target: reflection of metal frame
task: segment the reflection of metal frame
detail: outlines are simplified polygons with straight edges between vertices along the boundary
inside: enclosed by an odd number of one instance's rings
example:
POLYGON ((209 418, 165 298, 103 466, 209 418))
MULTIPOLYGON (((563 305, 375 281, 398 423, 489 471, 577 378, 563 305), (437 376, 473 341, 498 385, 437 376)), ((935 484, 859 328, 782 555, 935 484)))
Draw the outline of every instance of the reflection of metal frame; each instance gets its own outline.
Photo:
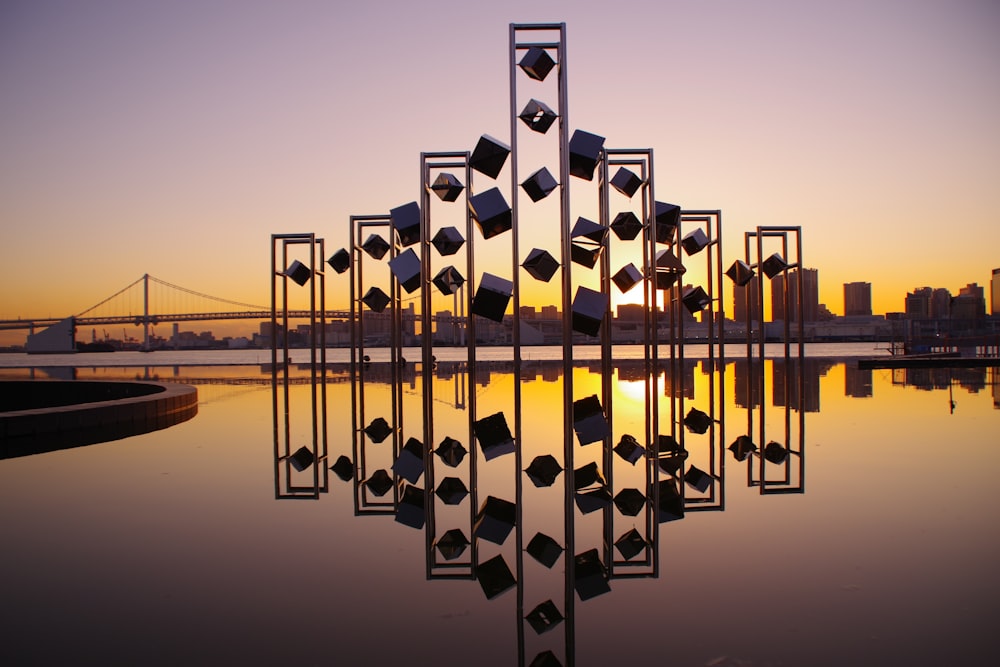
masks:
POLYGON ((328 490, 328 470, 326 464, 328 456, 326 398, 326 338, 325 302, 324 239, 309 234, 271 234, 271 341, 272 409, 274 429, 274 477, 276 498, 297 498, 314 499, 328 490), (302 474, 293 472, 289 398, 288 293, 288 277, 289 246, 308 245, 309 294, 310 350, 309 368, 311 391, 311 441, 307 447, 312 457, 311 484, 301 484, 302 474), (278 343, 279 280, 281 284, 280 297, 282 357, 279 364, 278 343), (279 271, 277 246, 281 245, 281 258, 279 271), (284 406, 279 421, 279 402, 284 406), (317 310, 317 295, 320 306, 317 310), (281 379, 279 392, 279 374, 281 379))

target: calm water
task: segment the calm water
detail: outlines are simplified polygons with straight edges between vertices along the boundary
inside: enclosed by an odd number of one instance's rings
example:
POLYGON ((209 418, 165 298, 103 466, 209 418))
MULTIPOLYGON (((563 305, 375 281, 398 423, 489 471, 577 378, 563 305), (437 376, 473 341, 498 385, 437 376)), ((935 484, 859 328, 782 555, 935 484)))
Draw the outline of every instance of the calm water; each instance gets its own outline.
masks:
MULTIPOLYGON (((141 355, 143 366, 123 366, 117 354, 77 357, 75 372, 46 358, 46 369, 28 370, 19 355, 0 356, 0 378, 35 376, 123 379, 142 377, 197 383, 201 402, 196 418, 162 431, 92 446, 0 462, 0 600, 0 664, 162 664, 515 665, 547 649, 578 665, 932 665, 995 664, 1000 657, 994 629, 1000 617, 1000 496, 993 478, 1000 462, 1000 393, 996 370, 857 371, 855 359, 809 359, 803 367, 768 360, 761 396, 744 361, 730 359, 723 374, 693 360, 684 368, 685 396, 673 401, 680 417, 693 407, 720 418, 705 435, 683 430, 687 462, 719 476, 705 493, 687 485, 685 518, 653 525, 654 546, 626 564, 618 550, 609 592, 587 600, 567 593, 564 553, 550 570, 519 550, 539 531, 581 553, 636 528, 646 532, 648 515, 626 516, 614 508, 587 514, 565 503, 564 472, 551 487, 535 488, 510 455, 447 467, 434 457, 435 484, 448 475, 475 482, 473 496, 452 507, 434 499, 434 516, 421 531, 378 513, 377 497, 357 497, 355 485, 329 474, 328 489, 315 500, 276 499, 272 387, 260 366, 270 355, 231 365, 240 352, 210 366, 201 355, 141 355), (472 534, 472 516, 488 495, 514 501, 520 492, 521 525, 501 544, 477 540, 479 563, 500 554, 520 584, 489 601, 475 579, 447 579, 434 540, 450 528, 472 534), (759 458, 740 463, 726 447, 751 424, 755 443, 762 415, 766 440, 777 440, 804 454, 764 467, 768 488, 792 492, 761 495, 759 458), (541 636, 520 619, 539 603, 551 599, 566 619, 541 636)), ((470 397, 479 417, 502 412, 513 428, 515 381, 521 387, 521 468, 541 453, 563 460, 561 375, 557 365, 538 363, 515 378, 498 365, 479 372, 475 384, 443 364, 433 384, 432 443, 452 436, 471 450, 468 421, 470 397)), ((611 422, 614 444, 625 433, 641 435, 646 421, 642 371, 621 363, 614 369, 611 422)), ((356 458, 351 430, 351 385, 335 374, 327 388, 327 434, 331 460, 342 454, 356 458)), ((573 443, 574 468, 596 461, 615 492, 644 486, 643 469, 613 455, 607 467, 599 445, 573 443)), ((311 443, 310 386, 290 385, 288 434, 293 447, 311 443)), ((403 375, 403 437, 424 438, 420 375, 403 375)), ((373 373, 365 390, 365 423, 389 413, 393 392, 373 373)), ((367 471, 392 466, 392 442, 358 438, 367 471)), ((574 398, 601 393, 601 375, 586 367, 574 370, 574 398)), ((311 469, 297 475, 280 465, 278 488, 311 480, 311 469)), ((660 379, 661 433, 670 431, 670 400, 660 379)))

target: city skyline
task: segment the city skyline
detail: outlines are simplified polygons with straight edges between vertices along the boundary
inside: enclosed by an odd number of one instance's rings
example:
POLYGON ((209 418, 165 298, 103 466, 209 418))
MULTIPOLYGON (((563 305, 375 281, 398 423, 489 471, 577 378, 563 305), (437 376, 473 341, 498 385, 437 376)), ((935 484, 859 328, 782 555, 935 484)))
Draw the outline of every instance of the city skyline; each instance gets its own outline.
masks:
MULTIPOLYGON (((805 265, 820 270, 819 301, 840 314, 844 283, 871 282, 873 312, 898 312, 915 285, 944 286, 954 293, 969 282, 990 286, 1000 234, 992 218, 998 200, 1000 89, 1000 48, 992 37, 1000 21, 996 5, 969 2, 852 2, 804 7, 799 3, 624 3, 611 12, 581 3, 547 3, 543 18, 533 2, 448 10, 447 18, 402 4, 376 2, 347 10, 304 3, 211 2, 199 7, 96 3, 6 3, 0 12, 0 83, 6 93, 0 131, 7 155, 0 169, 0 213, 5 247, 18 249, 0 268, 5 286, 0 317, 68 317, 147 271, 203 291, 250 303, 267 302, 267 237, 274 232, 313 230, 326 238, 328 254, 347 243, 348 215, 383 212, 415 198, 419 151, 471 149, 482 133, 507 136, 507 23, 565 20, 569 46, 570 126, 604 134, 610 146, 650 146, 657 152, 656 198, 690 208, 722 209, 726 264, 742 255, 743 233, 761 223, 802 225, 805 265), (956 234, 949 256, 935 239, 956 234)), ((524 300, 542 305, 549 297, 539 287, 526 280, 524 300)))

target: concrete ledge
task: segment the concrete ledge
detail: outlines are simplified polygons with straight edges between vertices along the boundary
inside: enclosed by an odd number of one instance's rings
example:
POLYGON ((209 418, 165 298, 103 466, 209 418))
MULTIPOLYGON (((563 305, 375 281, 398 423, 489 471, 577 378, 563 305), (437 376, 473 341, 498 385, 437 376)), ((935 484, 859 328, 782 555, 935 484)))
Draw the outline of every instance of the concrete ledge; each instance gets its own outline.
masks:
POLYGON ((11 458, 87 445, 127 437, 165 428, 192 418, 197 414, 197 390, 194 386, 151 382, 36 381, 16 381, 0 381, 0 458, 11 458))

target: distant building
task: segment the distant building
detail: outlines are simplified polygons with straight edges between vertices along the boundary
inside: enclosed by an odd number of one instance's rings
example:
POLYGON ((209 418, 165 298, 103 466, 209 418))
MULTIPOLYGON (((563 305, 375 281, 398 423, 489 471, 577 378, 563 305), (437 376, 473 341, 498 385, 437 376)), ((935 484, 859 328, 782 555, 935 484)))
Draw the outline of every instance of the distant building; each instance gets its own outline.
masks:
POLYGON ((906 295, 904 311, 907 319, 929 319, 931 311, 931 298, 933 291, 930 287, 921 287, 906 295))
MULTIPOLYGON (((772 321, 786 320, 797 321, 798 316, 797 306, 799 302, 798 295, 799 284, 798 275, 799 269, 793 269, 784 274, 778 274, 771 282, 772 321), (788 314, 785 313, 784 302, 784 281, 788 279, 788 314)), ((802 296, 801 303, 803 311, 803 322, 815 322, 820 320, 818 281, 818 269, 802 269, 802 296)))
POLYGON ((871 283, 865 282, 852 282, 844 284, 844 315, 848 317, 859 316, 872 316, 872 304, 871 283))
POLYGON ((930 311, 929 315, 931 319, 948 319, 951 315, 951 304, 952 300, 951 293, 946 288, 935 288, 931 295, 930 311))
POLYGON ((549 305, 547 306, 542 306, 540 310, 540 315, 539 319, 554 320, 560 319, 560 315, 559 311, 557 307, 553 305, 549 305))
POLYGON ((747 321, 749 312, 749 320, 756 322, 761 322, 758 300, 758 281, 754 278, 744 287, 733 287, 733 317, 734 321, 742 323, 747 321))
POLYGON ((974 282, 959 290, 959 295, 951 299, 951 311, 950 315, 953 320, 964 321, 972 321, 984 319, 986 313, 984 288, 974 282))
POLYGON ((992 270, 991 285, 991 314, 995 316, 1000 316, 1000 267, 992 270))

